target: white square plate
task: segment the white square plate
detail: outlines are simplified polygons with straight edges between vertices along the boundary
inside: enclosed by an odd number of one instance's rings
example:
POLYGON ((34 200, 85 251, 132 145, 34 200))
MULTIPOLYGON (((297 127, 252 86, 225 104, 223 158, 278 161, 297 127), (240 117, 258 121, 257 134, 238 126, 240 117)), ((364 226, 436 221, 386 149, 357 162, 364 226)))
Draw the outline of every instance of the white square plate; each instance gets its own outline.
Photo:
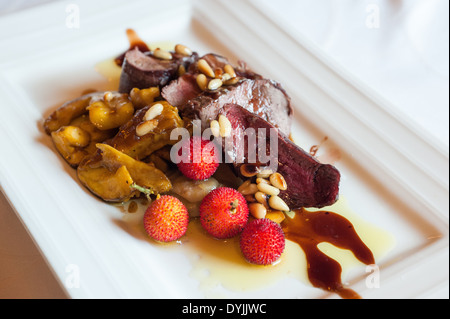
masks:
MULTIPOLYGON (((192 263, 180 247, 160 247, 145 239, 136 227, 125 222, 122 213, 115 207, 101 202, 80 186, 75 173, 56 153, 49 138, 42 130, 42 120, 61 103, 78 95, 86 88, 103 89, 108 83, 93 69, 97 63, 123 52, 128 46, 124 30, 133 27, 144 40, 151 42, 167 41, 186 44, 200 53, 216 52, 234 59, 244 59, 251 68, 268 77, 280 81, 291 97, 295 110, 293 136, 300 146, 308 148, 328 136, 330 145, 340 150, 341 158, 336 164, 342 175, 341 192, 355 212, 363 219, 393 234, 397 243, 378 263, 381 273, 380 288, 372 289, 365 284, 364 267, 346 279, 356 291, 366 298, 407 298, 422 297, 437 288, 448 284, 448 152, 393 111, 390 106, 349 76, 308 42, 296 35, 282 29, 251 1, 177 1, 157 1, 81 1, 77 4, 80 16, 79 28, 70 28, 72 9, 70 2, 61 1, 2 18, 0 22, 1 37, 0 64, 0 95, 1 99, 0 136, 2 155, 0 159, 0 179, 2 188, 68 294, 71 298, 200 298, 218 296, 202 289, 198 280, 192 276, 192 263), (80 282, 73 282, 75 270, 80 282)), ((221 297, 254 298, 307 298, 334 297, 291 278, 282 278, 277 282, 256 290, 219 292, 221 297)))

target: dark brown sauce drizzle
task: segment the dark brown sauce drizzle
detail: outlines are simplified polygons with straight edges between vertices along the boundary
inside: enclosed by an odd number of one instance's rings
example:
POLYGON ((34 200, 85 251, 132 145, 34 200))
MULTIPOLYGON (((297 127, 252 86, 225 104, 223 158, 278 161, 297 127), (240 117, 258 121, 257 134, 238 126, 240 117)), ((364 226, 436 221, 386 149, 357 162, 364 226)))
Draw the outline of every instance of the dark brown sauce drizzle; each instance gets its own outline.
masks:
POLYGON ((127 29, 126 32, 127 37, 130 45, 129 49, 125 52, 117 57, 114 60, 117 65, 121 67, 123 63, 125 56, 126 52, 133 49, 137 48, 142 52, 146 52, 150 51, 150 49, 147 45, 139 36, 133 29, 127 29))
POLYGON ((328 140, 328 138, 326 135, 323 140, 317 145, 315 145, 311 146, 310 151, 309 150, 310 155, 315 156, 316 156, 317 153, 322 144, 328 140))
POLYGON ((302 248, 306 255, 308 276, 312 286, 336 293, 343 298, 348 299, 358 299, 362 298, 356 292, 343 286, 341 279, 342 268, 339 263, 320 251, 317 246, 322 242, 328 242, 340 248, 352 251, 356 258, 367 265, 376 263, 371 251, 361 240, 350 221, 338 214, 327 211, 310 212, 304 209, 295 210, 295 217, 291 218, 286 218, 281 225, 285 234, 286 238, 296 243, 302 248))

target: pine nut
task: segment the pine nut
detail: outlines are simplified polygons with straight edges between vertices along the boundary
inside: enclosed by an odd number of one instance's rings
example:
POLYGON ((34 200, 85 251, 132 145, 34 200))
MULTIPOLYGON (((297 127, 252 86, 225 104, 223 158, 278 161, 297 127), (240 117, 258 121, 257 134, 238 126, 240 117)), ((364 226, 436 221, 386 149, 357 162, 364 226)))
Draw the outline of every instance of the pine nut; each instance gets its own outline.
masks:
POLYGON ((143 136, 149 133, 155 129, 158 125, 158 121, 154 119, 152 120, 143 122, 136 127, 136 134, 139 136, 143 136))
POLYGON ((255 176, 258 172, 258 168, 256 165, 252 164, 242 164, 240 168, 240 172, 242 176, 250 178, 251 177, 255 176))
POLYGON ((238 187, 237 191, 241 193, 242 193, 242 190, 246 188, 251 184, 251 180, 250 179, 245 181, 238 187))
POLYGON ((252 184, 249 180, 249 182, 246 186, 242 187, 245 183, 239 187, 238 191, 243 195, 252 195, 259 191, 256 184, 252 184))
POLYGON ((275 196, 279 194, 280 192, 281 191, 277 188, 270 185, 266 183, 260 183, 256 185, 259 190, 260 191, 266 194, 271 196, 275 196))
POLYGON ((230 65, 228 64, 224 66, 224 70, 226 74, 227 73, 232 77, 230 78, 235 78, 236 76, 236 74, 234 68, 230 65))
POLYGON ((272 185, 276 187, 281 190, 286 190, 287 188, 287 184, 284 178, 281 174, 276 172, 271 175, 269 179, 272 185))
POLYGON ((214 137, 219 137, 220 135, 220 126, 218 121, 216 120, 212 120, 210 124, 211 131, 214 137))
POLYGON ((209 77, 214 78, 215 76, 215 74, 213 70, 210 66, 207 61, 203 59, 199 59, 197 64, 199 71, 209 77))
POLYGON ((262 204, 258 203, 252 203, 247 206, 249 206, 249 210, 252 216, 258 219, 264 218, 266 216, 267 210, 262 204))
POLYGON ((252 195, 245 195, 244 197, 248 203, 255 203, 256 201, 255 197, 252 195))
POLYGON ((172 58, 172 54, 170 52, 163 50, 159 48, 158 48, 153 52, 153 56, 159 59, 166 60, 171 60, 172 58))
POLYGON ((224 82, 228 81, 232 79, 231 75, 227 73, 223 73, 225 74, 221 75, 221 79, 223 83, 224 82))
POLYGON ((113 96, 114 95, 110 92, 108 91, 104 93, 104 98, 103 96, 104 101, 109 102, 112 100, 113 96))
POLYGON ((274 172, 272 170, 268 169, 262 169, 257 175, 258 178, 269 178, 274 172))
POLYGON ((254 194, 254 196, 257 202, 263 205, 267 208, 269 208, 268 205, 267 200, 268 196, 264 193, 259 191, 258 192, 254 194))
POLYGON ((206 90, 208 84, 207 81, 207 77, 203 74, 198 74, 196 78, 196 80, 197 84, 202 91, 206 90))
POLYGON ((256 179, 256 183, 258 184, 263 183, 271 185, 270 184, 270 182, 264 178, 259 177, 256 179))
POLYGON ((157 103, 150 107, 145 114, 143 119, 145 120, 143 121, 149 121, 160 115, 164 109, 163 105, 159 103, 157 103))
POLYGON ((219 79, 214 79, 210 81, 208 85, 208 89, 212 91, 215 90, 216 90, 222 86, 223 84, 223 82, 219 79))
POLYGON ((276 210, 285 211, 289 211, 289 207, 288 206, 280 197, 276 196, 271 196, 269 199, 269 206, 274 209, 276 210))
POLYGON ((220 136, 225 137, 227 137, 231 135, 232 128, 231 123, 226 116, 222 115, 220 115, 218 120, 220 127, 220 136))
POLYGON ((187 56, 191 56, 193 52, 192 51, 192 50, 184 45, 180 44, 177 44, 175 47, 175 52, 182 55, 187 56))
POLYGON ((239 82, 240 80, 240 78, 239 77, 236 77, 232 78, 230 80, 224 81, 224 85, 233 85, 239 82))

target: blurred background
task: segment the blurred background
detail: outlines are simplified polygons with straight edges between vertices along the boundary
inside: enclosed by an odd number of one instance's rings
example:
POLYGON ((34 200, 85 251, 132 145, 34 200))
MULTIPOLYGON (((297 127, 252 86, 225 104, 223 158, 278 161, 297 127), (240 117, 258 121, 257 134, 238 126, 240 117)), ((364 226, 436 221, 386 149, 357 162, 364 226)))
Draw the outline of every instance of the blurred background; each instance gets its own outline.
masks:
MULTIPOLYGON (((448 153, 449 139, 449 0, 254 0, 253 3, 258 3, 262 11, 269 12, 284 28, 300 34, 327 54, 356 78, 370 87, 391 104, 398 112, 435 141, 436 145, 448 153)), ((0 192, 0 298, 64 298, 65 296, 42 257, 4 196, 0 192)), ((0 0, 0 20, 4 16, 57 0, 0 0)), ((449 298, 448 286, 423 297, 432 298, 449 298)), ((74 0, 66 3, 78 2, 74 0)))

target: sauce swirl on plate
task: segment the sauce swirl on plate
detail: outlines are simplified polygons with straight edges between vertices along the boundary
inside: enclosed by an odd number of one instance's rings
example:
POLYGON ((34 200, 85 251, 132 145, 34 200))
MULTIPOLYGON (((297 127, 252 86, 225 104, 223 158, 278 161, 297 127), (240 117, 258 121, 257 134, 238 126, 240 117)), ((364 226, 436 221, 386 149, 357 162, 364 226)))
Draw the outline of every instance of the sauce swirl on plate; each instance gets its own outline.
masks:
POLYGON ((339 263, 322 252, 317 246, 322 242, 328 242, 338 247, 352 251, 356 258, 367 265, 376 263, 374 257, 370 249, 365 245, 356 232, 352 224, 345 217, 329 211, 322 211, 310 212, 304 209, 295 210, 295 214, 293 218, 286 218, 281 225, 285 234, 286 238, 296 243, 302 248, 306 255, 307 263, 308 278, 313 286, 332 292, 335 292, 343 298, 355 299, 360 297, 357 293, 350 289, 343 286, 341 279, 341 275, 342 269, 339 263))

